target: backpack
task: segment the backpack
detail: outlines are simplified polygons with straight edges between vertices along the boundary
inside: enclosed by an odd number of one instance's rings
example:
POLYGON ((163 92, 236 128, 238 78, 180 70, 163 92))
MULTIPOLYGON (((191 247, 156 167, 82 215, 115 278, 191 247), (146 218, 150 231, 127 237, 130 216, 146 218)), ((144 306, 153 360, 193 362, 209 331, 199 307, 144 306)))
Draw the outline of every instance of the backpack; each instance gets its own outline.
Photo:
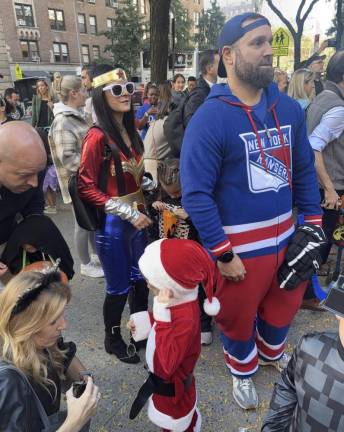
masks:
POLYGON ((179 105, 173 110, 169 114, 167 118, 164 123, 163 128, 165 136, 170 146, 173 157, 178 158, 180 157, 181 148, 184 135, 186 127, 184 121, 184 110, 186 105, 189 100, 189 95, 183 99, 179 105))

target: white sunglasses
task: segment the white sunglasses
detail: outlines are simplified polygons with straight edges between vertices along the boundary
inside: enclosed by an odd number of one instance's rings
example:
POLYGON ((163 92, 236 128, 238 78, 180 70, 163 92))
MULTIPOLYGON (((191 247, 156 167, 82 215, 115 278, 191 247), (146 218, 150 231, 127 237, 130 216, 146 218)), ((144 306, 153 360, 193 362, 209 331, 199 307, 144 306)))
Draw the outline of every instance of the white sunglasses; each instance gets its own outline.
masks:
POLYGON ((116 97, 122 96, 125 90, 129 95, 133 95, 135 91, 135 84, 132 82, 128 82, 124 84, 111 84, 103 88, 103 91, 111 91, 111 94, 116 97))

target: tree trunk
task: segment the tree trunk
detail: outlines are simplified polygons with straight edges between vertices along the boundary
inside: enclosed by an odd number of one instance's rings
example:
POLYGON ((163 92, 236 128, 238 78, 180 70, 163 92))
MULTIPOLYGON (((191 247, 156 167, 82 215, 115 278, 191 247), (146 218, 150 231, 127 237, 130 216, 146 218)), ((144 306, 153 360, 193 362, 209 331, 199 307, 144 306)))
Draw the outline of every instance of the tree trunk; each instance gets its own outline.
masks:
POLYGON ((343 0, 337 0, 337 4, 336 19, 337 24, 336 45, 336 50, 337 50, 341 49, 343 45, 342 42, 344 27, 343 18, 344 20, 343 11, 343 0))
POLYGON ((296 70, 300 68, 301 56, 301 45, 302 33, 298 32, 293 35, 294 43, 294 70, 296 70))
POLYGON ((169 26, 169 15, 171 0, 150 0, 150 39, 151 73, 151 82, 160 83, 167 79, 168 44, 169 26))

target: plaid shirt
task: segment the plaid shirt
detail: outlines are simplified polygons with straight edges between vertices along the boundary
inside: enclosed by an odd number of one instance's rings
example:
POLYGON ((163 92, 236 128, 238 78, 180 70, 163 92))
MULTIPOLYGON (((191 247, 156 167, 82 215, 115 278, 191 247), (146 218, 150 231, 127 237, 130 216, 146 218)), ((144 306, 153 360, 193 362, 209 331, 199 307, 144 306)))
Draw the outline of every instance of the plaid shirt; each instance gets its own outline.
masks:
POLYGON ((310 334, 302 337, 287 367, 282 373, 280 380, 276 383, 270 404, 270 408, 262 428, 262 432, 335 432, 344 431, 344 350, 337 333, 325 333, 310 334))
POLYGON ((60 102, 54 105, 54 120, 51 126, 49 134, 49 142, 54 163, 57 173, 59 183, 64 203, 70 203, 71 199, 68 190, 68 181, 71 174, 76 172, 79 168, 82 143, 85 136, 88 130, 88 126, 84 118, 82 113, 60 102))

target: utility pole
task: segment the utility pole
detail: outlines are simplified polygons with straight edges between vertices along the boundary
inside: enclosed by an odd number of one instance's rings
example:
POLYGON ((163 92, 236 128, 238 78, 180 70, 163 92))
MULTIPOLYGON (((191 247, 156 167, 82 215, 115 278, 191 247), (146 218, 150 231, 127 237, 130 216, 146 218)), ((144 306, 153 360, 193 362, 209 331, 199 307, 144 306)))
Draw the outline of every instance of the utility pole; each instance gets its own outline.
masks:
POLYGON ((72 0, 73 2, 73 6, 75 22, 76 30, 76 35, 78 48, 79 58, 80 68, 84 67, 83 66, 82 62, 81 47, 80 41, 79 26, 77 14, 76 9, 76 0, 72 0))

